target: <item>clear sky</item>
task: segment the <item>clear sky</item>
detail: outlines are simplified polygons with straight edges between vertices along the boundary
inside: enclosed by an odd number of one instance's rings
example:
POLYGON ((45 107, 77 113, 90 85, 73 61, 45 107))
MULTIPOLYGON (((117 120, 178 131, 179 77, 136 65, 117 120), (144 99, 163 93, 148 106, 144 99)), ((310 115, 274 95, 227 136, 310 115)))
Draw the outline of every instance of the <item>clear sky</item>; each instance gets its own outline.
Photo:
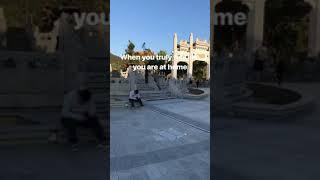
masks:
POLYGON ((178 36, 178 42, 181 39, 188 39, 191 31, 194 35, 194 39, 198 38, 210 40, 210 0, 110 0, 110 11, 110 43, 111 53, 118 55, 122 55, 124 53, 130 39, 135 45, 137 50, 142 50, 142 44, 146 42, 146 47, 156 52, 163 50, 167 51, 168 54, 171 54, 173 41, 173 34, 176 32, 178 36))

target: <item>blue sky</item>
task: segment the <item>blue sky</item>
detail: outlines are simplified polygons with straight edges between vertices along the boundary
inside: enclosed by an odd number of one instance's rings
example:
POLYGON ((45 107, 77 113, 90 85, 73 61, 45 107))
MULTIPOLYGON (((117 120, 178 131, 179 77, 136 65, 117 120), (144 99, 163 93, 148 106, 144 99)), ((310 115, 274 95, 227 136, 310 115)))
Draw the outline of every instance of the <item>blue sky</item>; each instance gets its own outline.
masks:
POLYGON ((210 0, 111 0, 110 13, 110 45, 111 53, 122 56, 128 44, 128 40, 131 40, 136 46, 136 50, 141 50, 144 42, 146 43, 146 48, 149 48, 154 51, 165 50, 170 54, 172 50, 173 35, 176 31, 178 35, 178 42, 181 38, 186 40, 189 36, 190 32, 193 32, 195 38, 205 39, 209 40, 210 34, 210 0))

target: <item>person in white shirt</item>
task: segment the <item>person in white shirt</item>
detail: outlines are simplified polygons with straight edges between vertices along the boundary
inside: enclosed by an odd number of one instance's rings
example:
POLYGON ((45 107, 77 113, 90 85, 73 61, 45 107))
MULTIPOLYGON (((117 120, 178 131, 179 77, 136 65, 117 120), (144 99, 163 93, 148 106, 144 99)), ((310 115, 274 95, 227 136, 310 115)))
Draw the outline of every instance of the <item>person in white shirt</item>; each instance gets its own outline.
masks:
POLYGON ((106 144, 106 138, 104 134, 103 129, 97 118, 96 113, 95 103, 90 92, 87 88, 83 87, 70 92, 71 93, 65 94, 62 112, 62 117, 61 122, 63 126, 67 132, 69 142, 74 146, 76 146, 78 142, 77 131, 77 127, 82 126, 82 127, 91 128, 93 131, 100 144, 106 144))
POLYGON ((131 92, 130 90, 129 97, 129 102, 131 103, 131 107, 135 107, 134 102, 139 102, 140 106, 144 106, 141 99, 141 96, 138 90, 132 90, 131 92))

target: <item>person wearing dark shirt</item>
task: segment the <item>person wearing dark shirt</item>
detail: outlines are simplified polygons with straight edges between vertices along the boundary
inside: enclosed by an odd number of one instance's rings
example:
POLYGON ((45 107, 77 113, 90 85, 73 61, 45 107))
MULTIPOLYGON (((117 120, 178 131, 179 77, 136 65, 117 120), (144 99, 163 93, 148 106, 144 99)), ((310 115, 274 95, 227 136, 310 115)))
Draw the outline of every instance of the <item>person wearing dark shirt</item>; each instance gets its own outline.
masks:
POLYGON ((283 60, 278 60, 276 67, 276 76, 277 82, 279 86, 281 85, 283 80, 284 64, 283 60))
POLYGON ((77 135, 77 129, 79 126, 92 129, 95 135, 99 142, 99 146, 103 146, 106 142, 106 138, 104 134, 103 129, 97 118, 96 113, 96 109, 94 100, 93 100, 91 92, 86 88, 80 88, 65 95, 64 100, 62 112, 62 117, 61 122, 63 126, 66 130, 68 139, 74 149, 77 149, 78 138, 77 135))

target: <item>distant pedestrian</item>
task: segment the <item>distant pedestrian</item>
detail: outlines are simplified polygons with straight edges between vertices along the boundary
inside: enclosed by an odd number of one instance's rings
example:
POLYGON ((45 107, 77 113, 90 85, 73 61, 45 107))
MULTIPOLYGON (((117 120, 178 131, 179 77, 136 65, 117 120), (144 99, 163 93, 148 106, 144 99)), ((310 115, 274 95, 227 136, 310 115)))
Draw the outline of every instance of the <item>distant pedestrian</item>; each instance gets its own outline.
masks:
POLYGON ((284 64, 283 60, 278 60, 276 67, 276 76, 277 82, 279 86, 282 84, 283 78, 284 68, 284 64))
POLYGON ((258 49, 255 54, 253 69, 255 73, 256 79, 257 81, 261 81, 262 79, 262 75, 264 68, 264 60, 262 56, 260 51, 258 49))
POLYGON ((198 79, 196 82, 196 87, 199 88, 199 83, 200 83, 198 79))

